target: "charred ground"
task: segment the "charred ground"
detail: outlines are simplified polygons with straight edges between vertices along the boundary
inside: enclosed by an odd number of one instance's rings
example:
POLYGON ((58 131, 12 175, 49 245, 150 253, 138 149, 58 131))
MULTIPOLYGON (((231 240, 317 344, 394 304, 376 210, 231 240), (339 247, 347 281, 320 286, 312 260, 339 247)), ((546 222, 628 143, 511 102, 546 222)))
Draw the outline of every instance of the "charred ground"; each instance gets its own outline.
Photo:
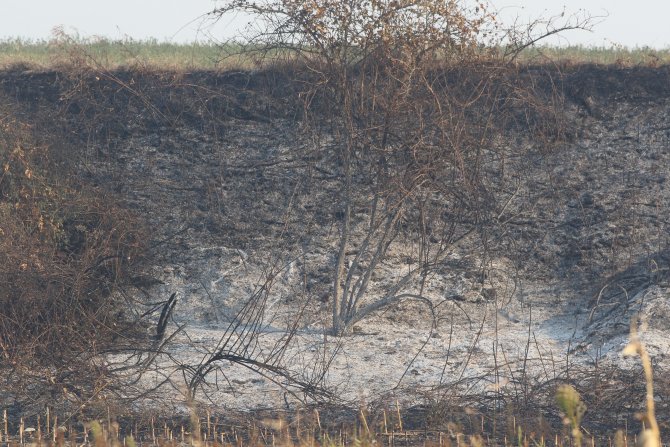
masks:
MULTIPOLYGON (((137 263, 106 265, 88 280, 108 283, 104 290, 86 289, 84 294, 100 294, 109 313, 100 320, 90 319, 91 309, 67 315, 62 322, 91 321, 90 328, 74 335, 78 340, 100 336, 110 352, 114 352, 115 332, 93 330, 118 324, 149 325, 118 311, 125 297, 140 307, 165 300, 173 290, 181 294, 176 320, 214 328, 234 318, 242 297, 253 292, 252 284, 274 265, 283 265, 276 320, 289 319, 300 309, 302 326, 312 327, 327 309, 331 285, 323 266, 332 261, 334 223, 338 220, 333 162, 314 148, 334 143, 312 139, 304 126, 324 125, 303 119, 303 103, 297 99, 304 83, 299 71, 279 68, 250 72, 204 72, 98 71, 78 68, 55 71, 8 70, 0 73, 3 121, 6 135, 21 127, 20 135, 2 148, 3 163, 17 162, 17 173, 33 165, 51 173, 36 187, 66 185, 70 195, 63 194, 42 213, 61 216, 57 245, 41 249, 67 261, 87 259, 81 268, 85 273, 107 256, 137 259, 137 263), (37 149, 18 162, 13 151, 19 145, 37 149), (67 213, 59 211, 73 203, 81 205, 67 213)), ((617 337, 625 336, 631 314, 645 311, 653 329, 665 335, 670 317, 663 309, 670 255, 668 243, 670 188, 670 68, 575 65, 521 67, 506 74, 517 85, 533 86, 534 98, 523 107, 509 106, 512 118, 499 127, 499 145, 524 147, 523 157, 509 160, 508 176, 516 181, 508 203, 513 212, 503 226, 480 227, 488 234, 485 256, 479 242, 466 243, 435 281, 442 302, 458 303, 472 316, 493 300, 497 310, 545 309, 545 321, 582 320, 566 330, 581 334, 569 342, 588 358, 615 351, 617 337)), ((595 371, 580 365, 571 374, 597 408, 627 408, 630 376, 616 369, 595 371)), ((569 359, 562 374, 527 380, 531 387, 518 383, 509 395, 494 397, 489 393, 469 401, 498 406, 501 400, 529 409, 533 400, 550 398, 555 381, 571 379, 569 359)), ((424 308, 413 303, 400 303, 376 318, 375 322, 422 330, 430 325, 424 308)), ((42 192, 13 197, 3 183, 3 210, 27 202, 20 220, 38 234, 35 212, 42 192)), ((82 394, 97 392, 95 384, 74 380, 72 371, 45 384, 56 394, 69 387, 82 394)), ((650 348, 657 351, 661 403, 665 401, 669 389, 662 376, 669 366, 661 345, 650 339, 650 348)), ((8 254, 4 260, 7 285, 22 271, 21 252, 8 254)), ((450 72, 450 85, 461 89, 477 83, 477 74, 464 70, 450 72)), ((463 312, 444 305, 438 312, 438 333, 448 333, 447 323, 463 312)), ((435 411, 450 402, 440 377, 430 408, 435 411)), ((48 267, 31 272, 38 292, 49 275, 49 258, 40 258, 48 267)), ((2 289, 3 308, 17 298, 17 284, 2 289)), ((10 380, 4 393, 14 402, 25 401, 10 389, 17 384, 10 380)), ((402 264, 400 251, 387 267, 387 274, 402 264)), ((40 345, 36 334, 27 330, 24 343, 40 345)), ((40 323, 28 313, 19 316, 40 329, 40 323)), ((4 353, 19 358, 20 345, 4 353)), ((106 371, 94 370, 95 378, 105 377, 106 371)), ((25 250, 14 242, 6 250, 25 250)), ((669 411, 661 404, 660 419, 669 411)), ((88 343, 72 349, 90 350, 88 343)), ((38 318, 60 318, 47 313, 38 318)), ((62 296, 72 296, 67 286, 62 296)))

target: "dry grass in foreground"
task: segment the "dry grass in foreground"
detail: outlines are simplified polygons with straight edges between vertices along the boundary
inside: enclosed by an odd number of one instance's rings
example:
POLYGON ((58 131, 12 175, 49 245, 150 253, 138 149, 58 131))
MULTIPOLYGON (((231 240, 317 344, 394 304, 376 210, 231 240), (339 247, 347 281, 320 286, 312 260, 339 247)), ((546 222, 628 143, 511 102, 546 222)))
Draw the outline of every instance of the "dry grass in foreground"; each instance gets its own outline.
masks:
POLYGON ((296 413, 291 421, 276 417, 221 422, 208 411, 203 415, 191 406, 189 418, 159 419, 152 417, 118 423, 109 415, 105 418, 82 424, 69 419, 62 423, 47 410, 43 418, 38 415, 31 421, 22 419, 10 429, 6 410, 0 428, 0 441, 9 445, 53 446, 76 445, 93 445, 97 447, 176 446, 189 445, 199 447, 258 446, 324 447, 385 445, 390 446, 435 446, 482 447, 486 446, 523 447, 575 447, 603 445, 618 447, 659 447, 663 445, 655 413, 651 359, 639 338, 635 321, 631 327, 630 341, 623 351, 624 356, 640 356, 646 387, 645 411, 636 415, 642 425, 639 433, 629 433, 627 428, 605 436, 597 436, 588 432, 581 423, 587 409, 579 393, 570 385, 559 385, 556 391, 556 404, 561 411, 564 429, 550 436, 525 430, 522 422, 512 416, 513 426, 502 439, 493 439, 483 431, 472 435, 465 433, 461 426, 449 422, 445 431, 406 430, 400 408, 372 417, 361 409, 354 422, 327 425, 317 410, 296 413))

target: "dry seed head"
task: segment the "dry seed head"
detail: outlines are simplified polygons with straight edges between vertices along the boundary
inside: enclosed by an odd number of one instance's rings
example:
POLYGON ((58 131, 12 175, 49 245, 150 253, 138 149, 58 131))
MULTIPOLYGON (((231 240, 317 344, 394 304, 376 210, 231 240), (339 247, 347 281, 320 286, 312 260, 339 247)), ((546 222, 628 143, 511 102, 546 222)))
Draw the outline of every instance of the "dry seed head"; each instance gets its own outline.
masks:
POLYGON ((575 422, 579 423, 586 410, 586 405, 581 400, 579 393, 570 385, 562 385, 557 389, 556 398, 558 405, 570 422, 575 422))

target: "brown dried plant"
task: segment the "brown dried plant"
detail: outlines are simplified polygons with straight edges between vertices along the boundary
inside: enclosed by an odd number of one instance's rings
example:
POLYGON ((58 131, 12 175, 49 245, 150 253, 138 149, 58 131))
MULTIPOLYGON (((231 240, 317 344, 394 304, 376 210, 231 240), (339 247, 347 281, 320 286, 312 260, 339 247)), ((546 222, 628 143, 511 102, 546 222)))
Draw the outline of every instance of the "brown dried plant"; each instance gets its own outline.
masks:
POLYGON ((653 381, 653 373, 651 359, 640 338, 638 332, 638 318, 633 318, 631 323, 630 336, 630 341, 623 351, 623 356, 639 356, 643 367, 646 386, 646 400, 645 398, 646 410, 638 416, 642 423, 642 429, 638 443, 642 447, 661 447, 660 431, 655 412, 654 392, 653 381))
POLYGON ((30 398, 31 393, 24 394, 26 387, 39 390, 45 397, 71 395, 80 399, 100 393, 109 382, 104 366, 96 361, 96 357, 118 341, 132 337, 131 322, 124 317, 115 289, 141 261, 144 248, 142 226, 136 218, 101 193, 78 183, 68 170, 53 161, 51 147, 36 142, 31 127, 15 117, 12 111, 3 108, 0 112, 0 162, 2 169, 0 176, 0 249, 4 253, 0 265, 0 353, 5 380, 0 387, 18 400, 30 398))

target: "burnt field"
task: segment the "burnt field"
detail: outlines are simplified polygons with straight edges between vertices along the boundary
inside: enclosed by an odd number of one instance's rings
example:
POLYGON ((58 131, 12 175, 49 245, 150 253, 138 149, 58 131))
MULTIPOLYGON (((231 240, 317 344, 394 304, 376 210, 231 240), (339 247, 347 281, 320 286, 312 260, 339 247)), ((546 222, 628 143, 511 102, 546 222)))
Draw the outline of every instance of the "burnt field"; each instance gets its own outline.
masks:
POLYGON ((562 430, 553 395, 561 382, 575 385, 589 409, 583 425, 598 434, 635 423, 633 414, 643 408, 645 382, 638 361, 621 358, 634 315, 644 321, 643 340, 653 359, 660 430, 667 430, 670 308, 668 304, 670 173, 670 72, 669 68, 568 65, 477 68, 460 67, 429 75, 436 101, 408 95, 385 134, 380 116, 355 112, 346 127, 309 87, 314 81, 296 65, 236 72, 68 69, 37 71, 18 68, 0 72, 0 155, 4 169, 0 182, 0 243, 5 254, 0 264, 0 356, 2 404, 14 418, 36 416, 47 407, 75 419, 132 409, 179 415, 191 400, 213 412, 287 412, 318 408, 355 414, 360 406, 377 415, 397 408, 407 417, 405 429, 444 428, 454 420, 466 431, 500 435, 510 428, 510 414, 538 433, 562 430), (333 296, 348 296, 337 322, 333 318, 333 296), (340 152, 346 141, 352 141, 349 152, 340 152))

